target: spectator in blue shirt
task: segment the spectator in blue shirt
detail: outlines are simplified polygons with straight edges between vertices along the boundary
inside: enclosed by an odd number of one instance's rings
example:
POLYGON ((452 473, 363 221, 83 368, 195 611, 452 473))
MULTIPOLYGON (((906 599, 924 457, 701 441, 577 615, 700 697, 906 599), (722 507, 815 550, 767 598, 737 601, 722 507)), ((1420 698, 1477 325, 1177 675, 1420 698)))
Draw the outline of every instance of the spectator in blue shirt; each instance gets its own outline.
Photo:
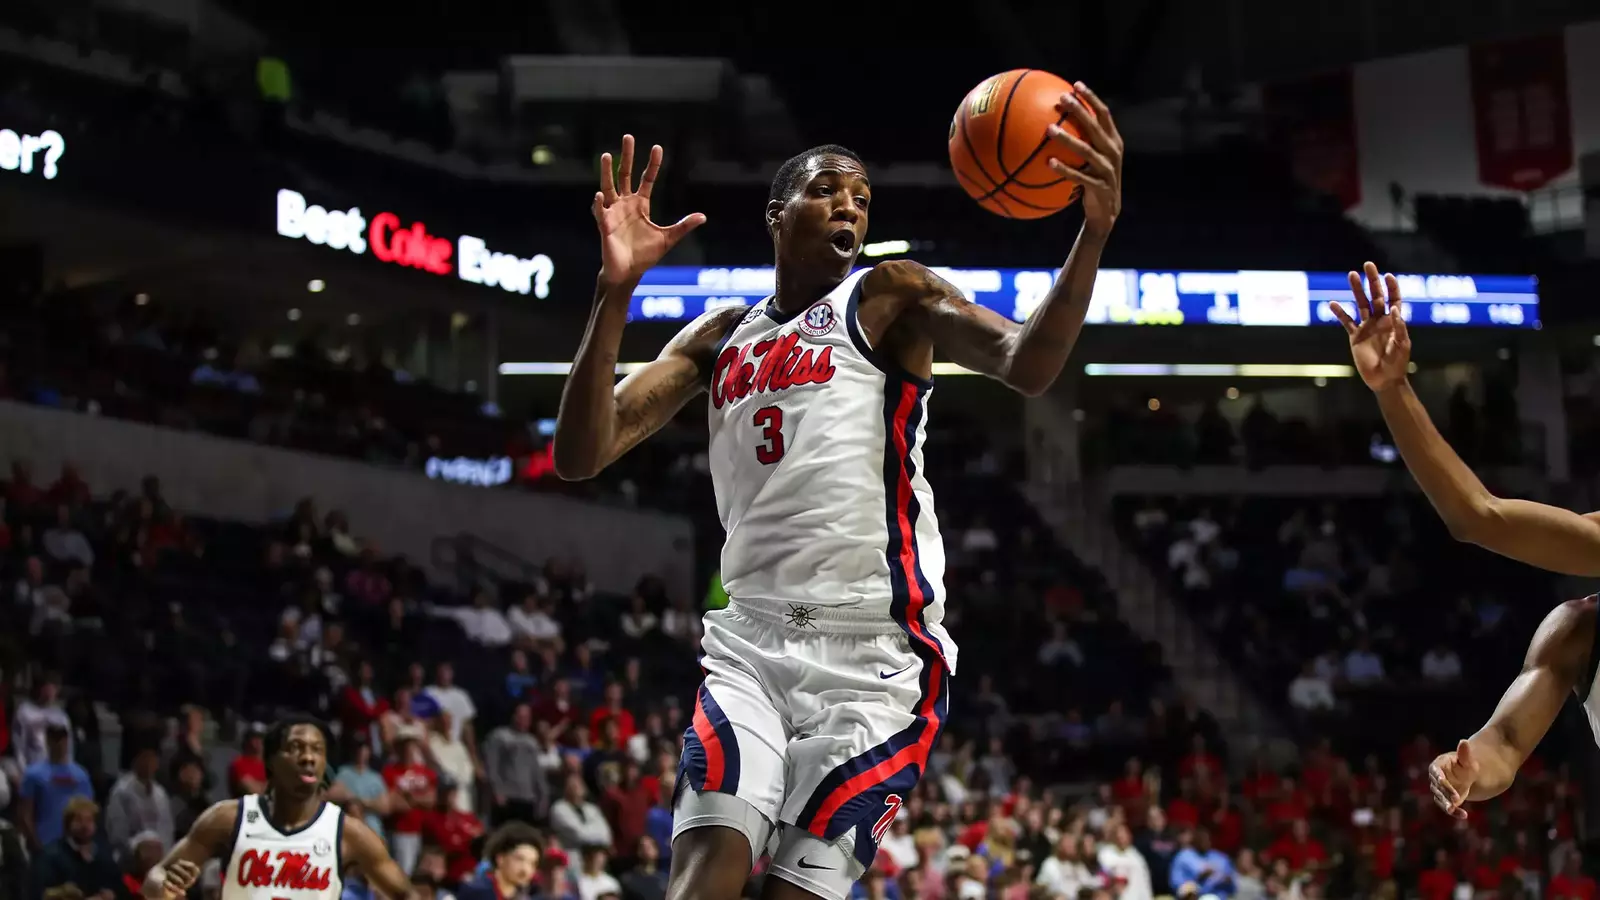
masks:
POLYGON ((48 759, 29 766, 24 772, 19 807, 19 824, 35 849, 61 839, 64 829, 64 813, 70 800, 75 797, 93 798, 93 786, 85 769, 70 758, 71 743, 69 730, 59 725, 50 725, 46 737, 48 759))
POLYGON ((1227 855, 1213 848, 1209 831, 1200 829, 1195 832, 1193 845, 1180 850, 1173 859, 1170 876, 1170 883, 1175 893, 1180 897, 1200 895, 1213 895, 1220 898, 1230 898, 1235 890, 1232 865, 1227 855))

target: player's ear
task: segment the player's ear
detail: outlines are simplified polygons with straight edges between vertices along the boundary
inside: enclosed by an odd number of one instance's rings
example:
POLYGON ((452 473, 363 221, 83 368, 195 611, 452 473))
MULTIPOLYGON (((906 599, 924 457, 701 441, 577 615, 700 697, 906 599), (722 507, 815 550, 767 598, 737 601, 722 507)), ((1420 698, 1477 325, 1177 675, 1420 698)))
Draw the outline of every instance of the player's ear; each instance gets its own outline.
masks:
POLYGON ((785 205, 785 201, 778 199, 770 200, 765 211, 765 221, 769 233, 775 235, 778 228, 785 205))

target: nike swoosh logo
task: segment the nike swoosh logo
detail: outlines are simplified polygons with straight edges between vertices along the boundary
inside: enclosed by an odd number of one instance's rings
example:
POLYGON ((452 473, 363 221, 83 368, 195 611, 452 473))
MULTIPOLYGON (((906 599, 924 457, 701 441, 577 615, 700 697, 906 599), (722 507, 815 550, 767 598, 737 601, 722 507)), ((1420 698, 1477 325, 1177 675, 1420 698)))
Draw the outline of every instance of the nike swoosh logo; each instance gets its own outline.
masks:
POLYGON ((893 672, 880 672, 879 678, 886 680, 894 677, 908 670, 916 663, 914 663, 893 672))
POLYGON ((817 865, 809 863, 803 856, 799 861, 799 866, 804 869, 821 870, 827 870, 833 867, 822 865, 817 865))

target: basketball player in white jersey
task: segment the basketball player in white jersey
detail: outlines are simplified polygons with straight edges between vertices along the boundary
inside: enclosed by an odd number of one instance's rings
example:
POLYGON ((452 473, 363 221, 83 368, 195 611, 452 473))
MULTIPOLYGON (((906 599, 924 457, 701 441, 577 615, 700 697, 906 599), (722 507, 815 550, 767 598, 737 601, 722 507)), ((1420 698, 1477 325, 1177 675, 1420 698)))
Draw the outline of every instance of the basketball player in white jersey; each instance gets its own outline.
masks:
POLYGON ((264 751, 268 781, 268 793, 223 801, 211 806, 145 879, 142 894, 149 900, 179 900, 195 882, 203 866, 213 858, 225 858, 220 900, 340 900, 345 870, 357 868, 377 892, 390 900, 410 900, 415 895, 407 878, 390 856, 382 840, 359 817, 346 817, 340 808, 326 800, 327 731, 319 722, 308 717, 292 717, 275 723, 264 738, 264 751))
POLYGON ((875 855, 878 843, 919 778, 945 719, 957 649, 942 625, 944 559, 922 454, 934 352, 1032 396, 1044 392, 1058 376, 1082 328, 1103 248, 1120 210, 1122 141, 1104 103, 1083 87, 1059 108, 1081 128, 1082 140, 1053 127, 1054 140, 1088 161, 1079 171, 1052 159, 1054 171, 1083 187, 1084 226, 1053 288, 1024 326, 971 302, 924 266, 900 259, 852 273, 867 232, 872 189, 860 158, 836 144, 815 148, 787 161, 774 180, 764 216, 776 255, 776 293, 751 307, 708 312, 687 327, 649 364, 617 384, 614 367, 632 293, 645 272, 704 217, 696 213, 665 229, 650 222, 648 206, 663 154, 654 146, 636 192, 632 185, 634 139, 624 136, 616 182, 607 153, 593 210, 602 238, 602 266, 590 321, 564 391, 554 442, 555 470, 566 479, 590 478, 666 423, 694 397, 709 393, 710 466, 726 538, 720 571, 731 603, 705 618, 704 671, 680 768, 668 897, 737 899, 754 862, 771 845, 773 856, 765 897, 842 899, 875 855))
MULTIPOLYGON (((1535 502, 1493 496, 1440 435, 1407 380, 1411 345, 1397 279, 1365 263, 1365 287, 1358 272, 1348 274, 1356 311, 1353 315, 1335 303, 1331 308, 1346 329, 1357 370, 1378 398, 1380 409, 1408 468, 1456 538, 1557 574, 1600 577, 1600 511, 1583 514, 1535 502)), ((1491 798, 1505 791, 1556 718, 1569 692, 1575 694, 1600 744, 1600 698, 1597 694, 1596 596, 1565 602, 1546 615, 1530 644, 1521 670, 1482 729, 1433 761, 1429 772, 1434 802, 1457 819, 1467 817, 1463 804, 1491 798)))

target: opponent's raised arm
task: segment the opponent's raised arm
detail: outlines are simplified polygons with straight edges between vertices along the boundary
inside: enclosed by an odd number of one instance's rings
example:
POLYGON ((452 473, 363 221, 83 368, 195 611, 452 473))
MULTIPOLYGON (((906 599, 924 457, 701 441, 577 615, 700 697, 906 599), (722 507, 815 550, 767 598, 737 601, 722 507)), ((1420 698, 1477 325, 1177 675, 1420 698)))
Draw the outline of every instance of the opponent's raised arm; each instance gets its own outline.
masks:
POLYGON ((654 145, 636 191, 633 186, 634 138, 626 134, 614 177, 611 153, 602 155, 600 185, 591 207, 601 236, 602 260, 591 316, 563 392, 554 443, 554 462, 557 475, 568 480, 590 478, 668 420, 691 397, 696 364, 671 344, 661 358, 620 385, 615 381, 619 347, 631 297, 644 273, 657 264, 678 241, 706 220, 696 212, 665 228, 650 220, 650 200, 663 157, 662 147, 654 145))
POLYGON ((1083 225, 1064 266, 1042 302, 1022 326, 966 299, 961 292, 920 266, 898 273, 898 289, 908 300, 907 312, 916 317, 937 348, 957 364, 995 378, 1027 396, 1042 394, 1058 377, 1079 336, 1090 303, 1103 249, 1120 212, 1124 144, 1106 104, 1080 82, 1075 93, 1063 94, 1058 109, 1078 126, 1082 139, 1057 126, 1051 126, 1050 138, 1086 161, 1076 169, 1051 156, 1048 165, 1062 177, 1082 185, 1083 225))
POLYGON ((203 812, 186 835, 178 841, 164 859, 146 874, 141 891, 146 900, 174 900, 183 896, 193 886, 205 864, 225 851, 232 838, 239 812, 240 800, 232 799, 216 803, 203 812))
POLYGON ((1457 818, 1467 818, 1461 805, 1494 797, 1510 787, 1518 770, 1548 731, 1573 687, 1586 694, 1593 634, 1593 599, 1566 602, 1547 615, 1530 644, 1522 670, 1504 694, 1488 722, 1475 735, 1458 743, 1457 750, 1440 755, 1429 767, 1430 785, 1436 805, 1457 818))
POLYGON ((1406 465, 1455 538, 1550 571, 1583 576, 1600 576, 1600 513, 1581 514, 1540 503, 1494 496, 1451 448, 1431 420, 1407 379, 1411 343, 1404 318, 1398 280, 1391 274, 1380 277, 1377 267, 1369 261, 1364 267, 1365 281, 1354 271, 1349 275, 1356 313, 1352 314, 1337 303, 1330 306, 1347 331, 1354 363, 1366 384, 1375 392, 1382 413, 1406 465))

